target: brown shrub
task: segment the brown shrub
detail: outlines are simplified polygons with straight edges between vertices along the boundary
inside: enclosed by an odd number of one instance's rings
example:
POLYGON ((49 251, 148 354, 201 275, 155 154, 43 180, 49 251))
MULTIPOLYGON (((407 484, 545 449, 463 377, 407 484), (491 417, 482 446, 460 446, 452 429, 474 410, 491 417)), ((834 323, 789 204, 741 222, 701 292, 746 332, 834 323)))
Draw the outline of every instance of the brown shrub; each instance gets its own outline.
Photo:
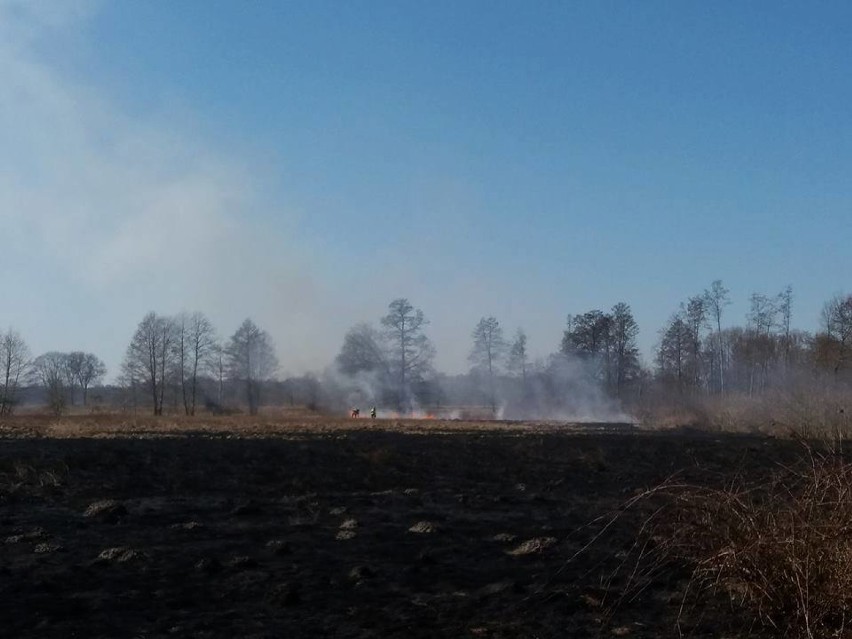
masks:
POLYGON ((627 508, 644 503, 652 514, 645 518, 635 544, 615 572, 625 577, 621 597, 634 596, 665 575, 687 569, 689 576, 680 608, 708 605, 712 595, 723 594, 761 626, 782 637, 852 637, 852 464, 836 453, 816 453, 809 449, 795 466, 780 467, 769 480, 759 483, 736 482, 720 488, 668 482, 629 501, 627 508))

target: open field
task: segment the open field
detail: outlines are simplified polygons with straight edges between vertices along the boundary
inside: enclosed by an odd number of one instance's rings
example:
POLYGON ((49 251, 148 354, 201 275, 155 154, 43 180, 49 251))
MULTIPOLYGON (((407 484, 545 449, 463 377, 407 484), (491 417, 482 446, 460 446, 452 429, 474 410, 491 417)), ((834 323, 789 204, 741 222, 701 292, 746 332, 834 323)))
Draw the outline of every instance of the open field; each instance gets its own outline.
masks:
POLYGON ((0 623, 4 636, 39 637, 593 637, 598 636, 675 637, 678 614, 685 634, 696 637, 745 636, 735 612, 722 600, 680 612, 686 575, 670 573, 633 599, 610 607, 617 598, 620 576, 606 590, 605 583, 634 539, 644 517, 641 507, 625 514, 579 557, 570 560, 601 528, 587 524, 678 471, 693 482, 719 483, 736 471, 760 474, 797 454, 791 442, 748 436, 714 437, 699 433, 644 433, 617 426, 560 426, 541 424, 330 419, 326 417, 201 417, 191 420, 96 415, 59 419, 29 416, 0 423, 0 623))

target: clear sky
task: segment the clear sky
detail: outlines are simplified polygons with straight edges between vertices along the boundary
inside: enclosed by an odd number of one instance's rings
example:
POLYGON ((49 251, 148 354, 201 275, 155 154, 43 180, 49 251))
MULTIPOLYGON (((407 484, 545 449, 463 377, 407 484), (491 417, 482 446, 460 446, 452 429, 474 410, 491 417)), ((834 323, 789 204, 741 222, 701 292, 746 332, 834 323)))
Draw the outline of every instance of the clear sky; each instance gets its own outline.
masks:
POLYGON ((557 348, 567 315, 627 301, 640 325, 642 350, 648 360, 660 328, 679 303, 721 278, 733 295, 725 324, 743 323, 750 292, 773 294, 792 284, 795 326, 814 330, 823 301, 852 287, 852 6, 847 2, 648 2, 354 1, 251 2, 199 0, 87 2, 0 0, 0 327, 15 326, 35 351, 84 349, 97 352, 114 372, 138 322, 147 311, 204 310, 225 337, 250 315, 277 340, 283 374, 322 370, 339 349, 345 329, 359 321, 377 321, 392 298, 406 296, 429 317, 440 369, 464 371, 471 330, 481 315, 496 315, 509 333, 524 326, 534 355, 544 356, 557 348))

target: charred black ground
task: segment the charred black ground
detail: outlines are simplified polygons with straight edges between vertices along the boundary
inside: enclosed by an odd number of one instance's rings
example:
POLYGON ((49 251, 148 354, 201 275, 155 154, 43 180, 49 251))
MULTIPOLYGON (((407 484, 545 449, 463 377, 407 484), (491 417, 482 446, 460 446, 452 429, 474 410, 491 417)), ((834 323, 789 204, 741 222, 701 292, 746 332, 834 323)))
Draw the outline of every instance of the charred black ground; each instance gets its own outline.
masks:
MULTIPOLYGON (((791 443, 749 436, 710 436, 699 433, 598 432, 600 427, 586 430, 486 429, 431 432, 428 425, 400 434, 389 423, 376 430, 296 428, 273 435, 225 433, 76 437, 15 436, 14 424, 6 424, 0 448, 0 618, 6 636, 33 637, 387 637, 593 637, 597 636, 674 637, 686 575, 670 573, 634 599, 610 609, 618 594, 618 579, 607 589, 602 586, 634 539, 643 517, 641 509, 628 513, 575 561, 568 560, 599 530, 589 522, 618 508, 631 496, 679 472, 692 481, 714 483, 735 472, 763 473, 796 453, 791 443)), ((696 637, 736 636, 743 626, 727 605, 713 603, 681 615, 682 630, 696 637)))

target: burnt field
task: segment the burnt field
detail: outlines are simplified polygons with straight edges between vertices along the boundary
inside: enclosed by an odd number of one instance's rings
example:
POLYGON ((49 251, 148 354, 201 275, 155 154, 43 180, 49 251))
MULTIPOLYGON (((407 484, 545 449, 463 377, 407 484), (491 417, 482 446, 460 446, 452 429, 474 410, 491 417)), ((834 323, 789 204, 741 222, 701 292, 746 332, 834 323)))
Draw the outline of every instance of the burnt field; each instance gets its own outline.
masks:
POLYGON ((0 626, 9 637, 590 637, 602 636, 675 637, 679 631, 693 637, 746 636, 743 623, 723 597, 681 608, 688 572, 668 569, 641 591, 619 600, 626 572, 624 561, 652 504, 631 508, 605 530, 606 517, 635 495, 677 474, 694 482, 719 483, 736 473, 762 473, 795 454, 792 444, 759 437, 637 432, 624 425, 591 427, 496 423, 200 418, 192 422, 98 418, 16 418, 0 425, 0 626))

